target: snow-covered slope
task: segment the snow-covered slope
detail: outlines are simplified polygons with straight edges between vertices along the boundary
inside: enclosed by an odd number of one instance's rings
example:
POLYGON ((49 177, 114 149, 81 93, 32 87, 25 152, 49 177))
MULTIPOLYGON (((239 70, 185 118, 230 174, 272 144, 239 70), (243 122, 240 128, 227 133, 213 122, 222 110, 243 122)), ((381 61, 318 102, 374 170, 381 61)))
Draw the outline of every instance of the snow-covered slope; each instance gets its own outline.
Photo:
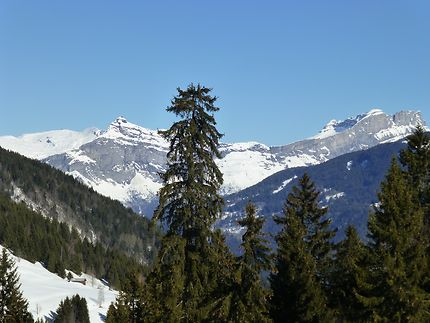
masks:
MULTIPOLYGON (((63 147, 63 153, 48 156, 45 161, 51 165, 72 175, 102 194, 121 201, 138 212, 150 215, 155 204, 157 192, 161 186, 159 172, 165 169, 168 144, 156 131, 147 129, 119 117, 110 124, 106 131, 92 132, 94 137, 83 136, 86 142, 79 146, 74 140, 69 149, 63 147)), ((223 158, 216 161, 224 175, 223 194, 234 193, 258 183, 269 176, 286 168, 315 165, 326 161, 346 153, 366 149, 382 143, 399 140, 410 134, 418 124, 424 124, 420 112, 410 111, 403 111, 390 116, 376 108, 366 113, 340 121, 332 120, 316 136, 284 146, 270 147, 256 142, 221 144, 220 150, 223 158)), ((14 147, 9 148, 28 156, 42 156, 41 152, 35 153, 31 146, 22 145, 14 147)), ((34 138, 45 138, 40 134, 34 134, 34 138)), ((1 147, 5 137, 0 137, 1 147)), ((61 142, 60 137, 56 141, 61 142)))
POLYGON ((17 152, 27 157, 37 159, 42 159, 56 154, 60 154, 70 150, 78 148, 84 144, 94 140, 100 133, 100 130, 92 127, 81 132, 69 130, 57 130, 31 134, 25 134, 19 137, 9 136, 4 136, 0 137, 0 146, 4 148, 17 152))
MULTIPOLYGON (((47 270, 39 263, 34 264, 24 259, 12 256, 17 266, 17 270, 20 276, 21 289, 24 297, 29 301, 29 310, 35 319, 39 318, 43 319, 46 318, 50 320, 58 307, 59 303, 67 297, 71 297, 77 294, 86 299, 88 307, 91 322, 103 322, 110 304, 115 301, 117 295, 116 291, 111 290, 98 280, 86 275, 81 276, 86 278, 88 282, 86 286, 78 283, 69 282, 52 273, 47 270), (100 290, 98 288, 103 288, 104 301, 100 307, 98 303, 100 290)), ((4 247, 0 245, 0 253, 4 247)))

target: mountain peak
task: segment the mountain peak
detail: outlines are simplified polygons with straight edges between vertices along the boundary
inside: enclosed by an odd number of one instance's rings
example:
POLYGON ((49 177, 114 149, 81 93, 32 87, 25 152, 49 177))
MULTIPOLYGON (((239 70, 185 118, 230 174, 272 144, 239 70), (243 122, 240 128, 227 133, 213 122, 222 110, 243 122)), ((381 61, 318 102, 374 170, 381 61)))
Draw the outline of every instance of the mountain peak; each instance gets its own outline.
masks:
POLYGON ((130 145, 134 146, 140 144, 149 144, 156 149, 163 150, 168 146, 167 142, 159 135, 157 131, 145 128, 126 120, 126 118, 122 116, 119 116, 110 124, 107 130, 101 136, 101 138, 106 139, 112 140, 119 144, 130 145))
POLYGON ((372 109, 363 115, 368 116, 381 114, 385 114, 384 113, 381 109, 376 108, 372 109))
POLYGON ((116 118, 113 123, 120 124, 124 123, 128 123, 128 121, 124 118, 126 117, 120 116, 116 118))
POLYGON ((310 139, 322 139, 336 135, 348 130, 359 125, 370 124, 371 132, 375 132, 396 126, 404 126, 415 127, 416 125, 424 123, 420 113, 415 111, 401 111, 391 116, 385 113, 380 108, 375 108, 365 113, 339 121, 337 120, 330 120, 317 135, 310 139))

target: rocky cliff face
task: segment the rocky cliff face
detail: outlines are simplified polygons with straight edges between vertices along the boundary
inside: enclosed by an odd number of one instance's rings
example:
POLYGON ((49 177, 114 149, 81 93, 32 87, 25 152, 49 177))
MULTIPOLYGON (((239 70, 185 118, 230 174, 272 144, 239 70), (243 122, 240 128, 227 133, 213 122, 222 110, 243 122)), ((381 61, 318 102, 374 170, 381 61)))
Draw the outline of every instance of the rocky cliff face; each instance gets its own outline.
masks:
MULTIPOLYGON (((256 184, 271 175, 287 168, 315 165, 347 153, 366 149, 383 143, 396 141, 410 134, 418 124, 425 124, 419 112, 403 111, 391 116, 384 113, 380 110, 372 110, 368 113, 341 121, 332 120, 316 136, 294 143, 277 147, 270 147, 255 142, 228 144, 222 144, 220 148, 223 158, 217 162, 224 175, 223 194, 231 194, 256 184)), ((157 201, 156 195, 161 183, 158 173, 165 169, 168 144, 157 132, 135 125, 120 117, 111 124, 106 131, 99 133, 95 139, 75 149, 45 158, 45 162, 76 177, 102 194, 119 200, 136 211, 150 216, 157 201)))

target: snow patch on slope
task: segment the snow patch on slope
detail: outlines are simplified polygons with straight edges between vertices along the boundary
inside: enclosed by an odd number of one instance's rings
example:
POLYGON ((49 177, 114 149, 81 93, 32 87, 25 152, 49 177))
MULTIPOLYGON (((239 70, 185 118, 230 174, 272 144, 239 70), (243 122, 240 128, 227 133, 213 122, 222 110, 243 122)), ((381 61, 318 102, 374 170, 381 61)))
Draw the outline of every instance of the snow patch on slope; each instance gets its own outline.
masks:
POLYGON ((154 198, 158 191, 162 187, 161 183, 154 180, 149 176, 145 176, 141 173, 136 173, 130 182, 118 183, 111 179, 97 179, 99 178, 89 179, 76 171, 66 173, 79 180, 86 185, 93 188, 97 192, 103 195, 122 202, 122 203, 126 204, 136 195, 140 196, 141 198, 148 199, 154 198))
POLYGON ((248 151, 234 151, 229 153, 223 158, 216 161, 219 167, 224 176, 224 184, 221 191, 225 194, 233 193, 245 187, 248 187, 256 184, 272 174, 285 168, 286 167, 274 160, 270 152, 248 151))
POLYGON ((289 183, 292 183, 290 182, 298 177, 296 176, 293 177, 288 179, 284 181, 283 182, 279 187, 272 192, 274 194, 276 194, 283 190, 289 183))
POLYGON ((328 202, 332 200, 335 200, 340 198, 346 195, 345 194, 344 192, 339 192, 331 195, 329 195, 325 196, 325 201, 328 202))
MULTIPOLYGON (((103 322, 102 318, 105 317, 110 303, 114 302, 118 294, 117 292, 109 289, 97 279, 93 279, 88 275, 82 276, 90 280, 86 286, 78 283, 69 282, 50 272, 39 263, 34 264, 24 259, 11 255, 17 266, 17 271, 20 276, 21 289, 24 297, 29 301, 29 309, 34 319, 41 318, 51 318, 51 312, 55 312, 58 307, 59 303, 67 297, 71 297, 77 294, 86 299, 88 306, 89 314, 91 322, 103 322), (104 298, 105 300, 100 308, 97 303, 99 292, 99 288, 103 288, 104 298)), ((0 253, 4 247, 0 245, 0 253)))

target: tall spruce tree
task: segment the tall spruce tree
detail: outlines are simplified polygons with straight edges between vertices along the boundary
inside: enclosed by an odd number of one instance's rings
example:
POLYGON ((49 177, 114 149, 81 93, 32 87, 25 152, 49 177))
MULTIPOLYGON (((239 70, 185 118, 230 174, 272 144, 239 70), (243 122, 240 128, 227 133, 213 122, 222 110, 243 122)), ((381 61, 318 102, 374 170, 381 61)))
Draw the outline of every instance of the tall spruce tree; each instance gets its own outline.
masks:
MULTIPOLYGON (((289 209, 294 209, 297 216, 300 218, 306 229, 306 234, 305 239, 308 244, 309 251, 316 261, 318 279, 320 280, 324 288, 329 288, 328 283, 332 262, 334 245, 331 241, 337 232, 329 228, 331 222, 331 218, 325 218, 328 210, 326 207, 319 207, 319 200, 320 192, 316 189, 314 184, 306 172, 299 181, 299 185, 292 188, 292 192, 287 196, 286 207, 289 209)), ((283 217, 274 219, 279 224, 283 224, 285 220, 283 217)))
POLYGON ((293 187, 292 191, 288 196, 284 208, 284 215, 274 218, 275 222, 283 226, 276 238, 278 248, 275 263, 275 272, 271 274, 270 281, 273 294, 271 301, 271 308, 272 316, 275 322, 295 321, 300 322, 325 322, 331 320, 331 312, 327 305, 327 297, 325 289, 327 285, 332 254, 332 245, 330 240, 335 233, 328 228, 330 221, 322 219, 328 210, 318 206, 319 193, 306 173, 299 181, 299 186, 293 187))
POLYGON ((14 261, 9 256, 5 248, 3 248, 0 260, 0 322, 33 322, 32 316, 28 311, 28 302, 24 298, 20 289, 19 279, 14 261))
POLYGON ((331 286, 333 297, 334 306, 336 309, 336 317, 342 322, 364 322, 371 321, 372 317, 372 308, 368 303, 363 303, 363 295, 367 301, 369 299, 372 286, 368 273, 369 265, 369 251, 367 246, 363 243, 354 227, 349 226, 346 231, 346 238, 336 245, 336 259, 334 265, 334 269, 332 273, 331 286))
MULTIPOLYGON (((427 239, 427 258, 430 263, 430 181, 430 136, 422 126, 418 126, 415 130, 412 135, 408 136, 407 141, 407 147, 400 152, 400 161, 404 169, 404 171, 411 185, 417 192, 419 202, 424 212, 424 220, 425 224, 424 229, 424 235, 427 239)), ((430 272, 424 284, 427 291, 430 292, 430 272)))
MULTIPOLYGON (((215 260, 213 243, 214 235, 211 229, 222 210, 223 200, 218 191, 223 182, 222 175, 214 161, 215 157, 221 158, 218 148, 219 140, 222 136, 216 128, 214 113, 220 109, 214 105, 217 98, 210 95, 211 90, 200 85, 195 86, 191 83, 185 91, 178 88, 178 94, 166 110, 181 118, 167 130, 161 132, 162 136, 171 143, 167 158, 167 170, 161 175, 164 185, 159 194, 159 205, 154 214, 154 219, 160 221, 167 226, 167 234, 161 245, 171 243, 171 237, 177 235, 184 241, 181 250, 176 251, 184 255, 182 262, 177 262, 173 259, 174 263, 169 264, 180 267, 172 270, 183 275, 179 288, 175 287, 171 289, 175 293, 174 300, 170 306, 179 306, 182 310, 177 314, 178 320, 194 322, 202 321, 208 318, 208 308, 209 296, 214 290, 217 283, 213 281, 219 269, 220 264, 215 260)), ((170 265, 164 262, 164 266, 170 265)), ((158 280, 154 276, 153 281, 158 280)), ((169 311, 175 311, 173 307, 169 311)))
POLYGON ((277 235, 276 239, 278 247, 275 262, 275 270, 270 276, 270 282, 273 295, 271 299, 271 316, 274 322, 323 322, 328 321, 327 312, 326 299, 316 273, 316 262, 309 251, 309 247, 306 241, 307 230, 300 218, 296 214, 294 209, 290 209, 284 208, 285 217, 284 226, 281 232, 277 235))
POLYGON ((385 180, 381 183, 381 191, 378 195, 381 204, 369 218, 369 236, 374 257, 372 271, 374 287, 372 296, 380 300, 374 309, 375 319, 391 322, 424 322, 430 320, 429 309, 430 296, 422 287, 423 281, 428 273, 428 263, 426 257, 426 240, 423 235, 424 215, 418 199, 417 191, 412 187, 394 158, 385 180))
POLYGON ((240 260, 240 274, 241 278, 240 293, 241 295, 240 300, 243 304, 244 312, 242 316, 242 322, 266 322, 270 321, 268 317, 267 291, 263 288, 261 279, 260 279, 262 271, 267 271, 271 268, 270 250, 268 246, 268 242, 264 237, 262 231, 264 223, 264 218, 258 218, 256 215, 256 208, 254 204, 248 203, 246 207, 246 213, 245 217, 237 223, 247 229, 242 237, 242 248, 244 252, 240 260))
POLYGON ((233 283, 226 285, 231 287, 229 293, 225 293, 224 303, 225 315, 222 321, 233 322, 270 322, 267 298, 269 292, 262 286, 261 275, 262 271, 270 270, 271 262, 269 251, 268 242, 264 237, 262 230, 265 219, 256 217, 256 208, 254 204, 248 203, 246 207, 246 214, 244 218, 238 222, 241 226, 245 227, 246 231, 242 237, 242 243, 243 255, 238 258, 237 262, 235 275, 233 278, 233 283))
POLYGON ((430 137, 422 126, 418 126, 414 131, 412 135, 408 136, 407 141, 407 146, 400 154, 400 162, 405 168, 409 179, 414 187, 418 190, 419 196, 419 200, 422 206, 426 206, 428 209, 428 205, 430 202, 430 137))

